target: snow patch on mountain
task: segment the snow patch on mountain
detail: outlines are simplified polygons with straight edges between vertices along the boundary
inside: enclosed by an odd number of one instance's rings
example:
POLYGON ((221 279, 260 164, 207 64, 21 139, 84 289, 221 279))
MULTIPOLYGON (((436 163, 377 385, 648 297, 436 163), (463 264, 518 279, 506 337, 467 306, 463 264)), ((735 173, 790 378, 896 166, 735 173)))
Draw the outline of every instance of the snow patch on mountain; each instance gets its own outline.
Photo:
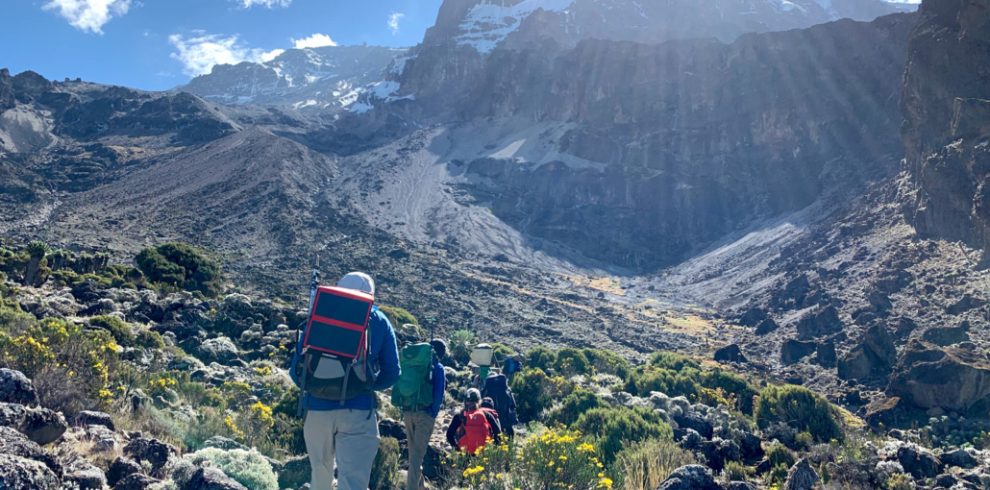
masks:
POLYGON ((509 35, 518 29, 524 19, 538 10, 557 12, 563 12, 571 6, 574 0, 525 0, 512 6, 507 6, 490 3, 482 3, 474 6, 469 12, 461 24, 461 33, 457 38, 458 44, 470 46, 483 54, 489 53, 509 35))

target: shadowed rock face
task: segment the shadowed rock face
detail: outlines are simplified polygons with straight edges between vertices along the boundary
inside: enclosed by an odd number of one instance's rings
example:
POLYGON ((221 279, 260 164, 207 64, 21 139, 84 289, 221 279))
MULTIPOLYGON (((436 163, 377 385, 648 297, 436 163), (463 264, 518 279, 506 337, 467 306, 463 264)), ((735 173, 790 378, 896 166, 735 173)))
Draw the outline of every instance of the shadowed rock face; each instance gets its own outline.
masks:
POLYGON ((921 7, 919 24, 912 35, 909 46, 909 61, 904 83, 903 107, 906 119, 904 137, 909 169, 919 189, 915 205, 909 212, 921 234, 965 241, 982 249, 990 244, 990 108, 990 0, 948 0, 939 2, 927 2, 921 7))
POLYGON ((648 270, 674 264, 721 237, 752 222, 803 208, 831 189, 851 187, 891 172, 901 150, 897 88, 904 69, 904 50, 914 18, 909 14, 885 17, 870 24, 842 21, 802 31, 745 36, 730 46, 713 41, 681 41, 655 45, 587 40, 560 54, 535 50, 496 50, 483 59, 466 55, 443 71, 424 71, 434 56, 441 57, 447 51, 426 49, 409 62, 401 86, 418 97, 404 109, 425 118, 443 121, 494 120, 493 124, 519 124, 520 118, 535 122, 560 121, 571 128, 551 143, 551 150, 592 164, 580 167, 553 160, 540 166, 514 158, 485 158, 469 162, 470 191, 499 217, 532 236, 564 244, 592 258, 626 267, 648 270))

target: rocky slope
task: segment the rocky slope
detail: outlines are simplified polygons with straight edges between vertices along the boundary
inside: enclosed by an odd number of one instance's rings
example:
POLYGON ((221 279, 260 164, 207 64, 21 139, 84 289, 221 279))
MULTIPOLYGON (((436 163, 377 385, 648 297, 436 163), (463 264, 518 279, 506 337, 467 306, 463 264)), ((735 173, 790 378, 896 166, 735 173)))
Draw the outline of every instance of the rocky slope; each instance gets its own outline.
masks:
POLYGON ((351 106, 367 90, 367 86, 383 79, 388 68, 406 53, 405 49, 370 46, 329 46, 325 47, 288 50, 268 62, 242 62, 236 65, 216 65, 211 73, 196 77, 181 89, 218 103, 284 106, 308 111, 332 111, 351 106))

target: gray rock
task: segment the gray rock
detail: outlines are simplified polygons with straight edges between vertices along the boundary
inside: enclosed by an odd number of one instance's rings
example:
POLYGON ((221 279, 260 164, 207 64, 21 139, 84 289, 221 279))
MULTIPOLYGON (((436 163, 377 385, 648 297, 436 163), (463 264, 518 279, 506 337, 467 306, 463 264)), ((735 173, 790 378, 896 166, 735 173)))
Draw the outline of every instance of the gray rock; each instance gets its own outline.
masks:
POLYGON ((919 479, 926 478, 933 478, 942 472, 943 466, 942 462, 932 453, 928 450, 912 444, 905 444, 898 449, 896 456, 897 460, 906 472, 919 479))
POLYGON ((789 469, 785 485, 785 490, 813 490, 820 481, 819 476, 807 459, 802 459, 789 469))
POLYGON ((755 331, 756 335, 766 335, 772 332, 777 330, 779 326, 772 318, 768 318, 761 322, 756 326, 755 331))
POLYGON ((781 362, 786 365, 794 364, 809 356, 817 350, 817 344, 811 340, 807 342, 793 339, 789 339, 781 345, 780 356, 781 362))
POLYGON ((0 402, 15 403, 26 405, 33 405, 38 403, 37 395, 32 382, 29 378, 19 371, 4 368, 0 368, 0 402))
POLYGON ((810 313, 799 320, 796 326, 799 337, 803 339, 810 339, 843 331, 843 324, 838 315, 838 310, 833 306, 828 306, 817 311, 810 313))
POLYGON ((119 481, 113 486, 113 490, 148 490, 161 483, 161 481, 150 476, 139 473, 135 473, 128 476, 119 481))
POLYGON ((76 425, 101 425, 111 430, 115 430, 115 426, 112 417, 107 413, 95 411, 80 411, 76 418, 76 425))
POLYGON ((227 450, 237 449, 248 450, 248 447, 231 439, 220 436, 213 436, 206 440, 203 444, 204 447, 209 447, 227 450))
POLYGON ((107 480, 103 471, 89 463, 65 473, 64 480, 75 484, 79 490, 102 490, 107 484, 107 480))
POLYGON ((196 350, 201 360, 207 363, 213 362, 226 363, 237 359, 239 354, 238 349, 231 339, 223 336, 203 341, 196 350))
MULTIPOLYGON (((311 464, 308 456, 299 456, 288 459, 284 462, 278 472, 278 482, 280 488, 297 488, 310 481, 311 471, 311 464)), ((435 478, 436 475, 433 476, 427 475, 428 478, 435 478)), ((424 475, 425 473, 426 464, 424 460, 424 475)), ((427 459, 430 457, 428 453, 427 459)))
POLYGON ((128 443, 124 448, 124 453, 139 462, 146 461, 152 465, 152 473, 156 474, 162 470, 172 456, 178 453, 176 449, 172 446, 156 439, 138 438, 128 443))
POLYGON ((970 452, 962 448, 960 448, 955 450, 943 453, 939 459, 944 463, 950 466, 958 467, 966 469, 970 469, 974 468, 978 465, 978 461, 970 452))
POLYGON ((34 442, 44 445, 55 441, 67 430, 68 425, 61 414, 48 409, 33 407, 27 407, 18 404, 0 403, 0 425, 13 428, 24 434, 34 442))
POLYGON ((719 349, 714 354, 714 360, 720 362, 725 362, 744 363, 749 362, 742 352, 738 344, 731 344, 719 349))
POLYGON ((657 490, 721 490, 714 478, 710 469, 701 465, 686 465, 674 470, 660 486, 657 490))
POLYGON ((40 462, 20 457, 3 451, 0 455, 0 489, 22 490, 57 490, 61 488, 61 483, 58 477, 45 465, 40 462))
POLYGON ((727 490, 757 490, 757 487, 751 483, 738 481, 732 481, 727 484, 726 487, 727 490))
POLYGON ((141 465, 133 460, 121 457, 117 457, 111 464, 106 475, 109 485, 115 488, 117 484, 131 475, 138 474, 142 471, 141 465))
POLYGON ((182 487, 182 490, 248 490, 243 485, 231 479, 218 468, 198 468, 186 485, 182 487))
POLYGON ((62 467, 54 458, 37 444, 31 441, 21 433, 9 427, 0 427, 0 454, 5 454, 15 456, 40 462, 50 469, 54 473, 57 475, 62 475, 62 467))

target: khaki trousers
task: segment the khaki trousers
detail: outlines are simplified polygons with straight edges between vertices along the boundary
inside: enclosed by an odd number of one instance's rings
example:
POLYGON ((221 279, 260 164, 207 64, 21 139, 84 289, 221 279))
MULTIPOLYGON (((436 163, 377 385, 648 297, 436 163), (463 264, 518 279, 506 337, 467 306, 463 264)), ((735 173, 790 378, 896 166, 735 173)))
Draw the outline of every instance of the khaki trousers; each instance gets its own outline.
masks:
POLYGON ((406 490, 419 490, 425 487, 422 474, 422 466, 435 424, 435 419, 425 412, 421 411, 403 412, 403 421, 406 429, 409 461, 409 467, 406 486, 406 490))
POLYGON ((379 437, 377 417, 365 410, 332 410, 330 411, 309 411, 306 416, 304 427, 304 438, 312 468, 311 477, 311 490, 332 490, 335 465, 337 470, 337 486, 339 490, 368 490, 372 467, 378 451, 379 437))

